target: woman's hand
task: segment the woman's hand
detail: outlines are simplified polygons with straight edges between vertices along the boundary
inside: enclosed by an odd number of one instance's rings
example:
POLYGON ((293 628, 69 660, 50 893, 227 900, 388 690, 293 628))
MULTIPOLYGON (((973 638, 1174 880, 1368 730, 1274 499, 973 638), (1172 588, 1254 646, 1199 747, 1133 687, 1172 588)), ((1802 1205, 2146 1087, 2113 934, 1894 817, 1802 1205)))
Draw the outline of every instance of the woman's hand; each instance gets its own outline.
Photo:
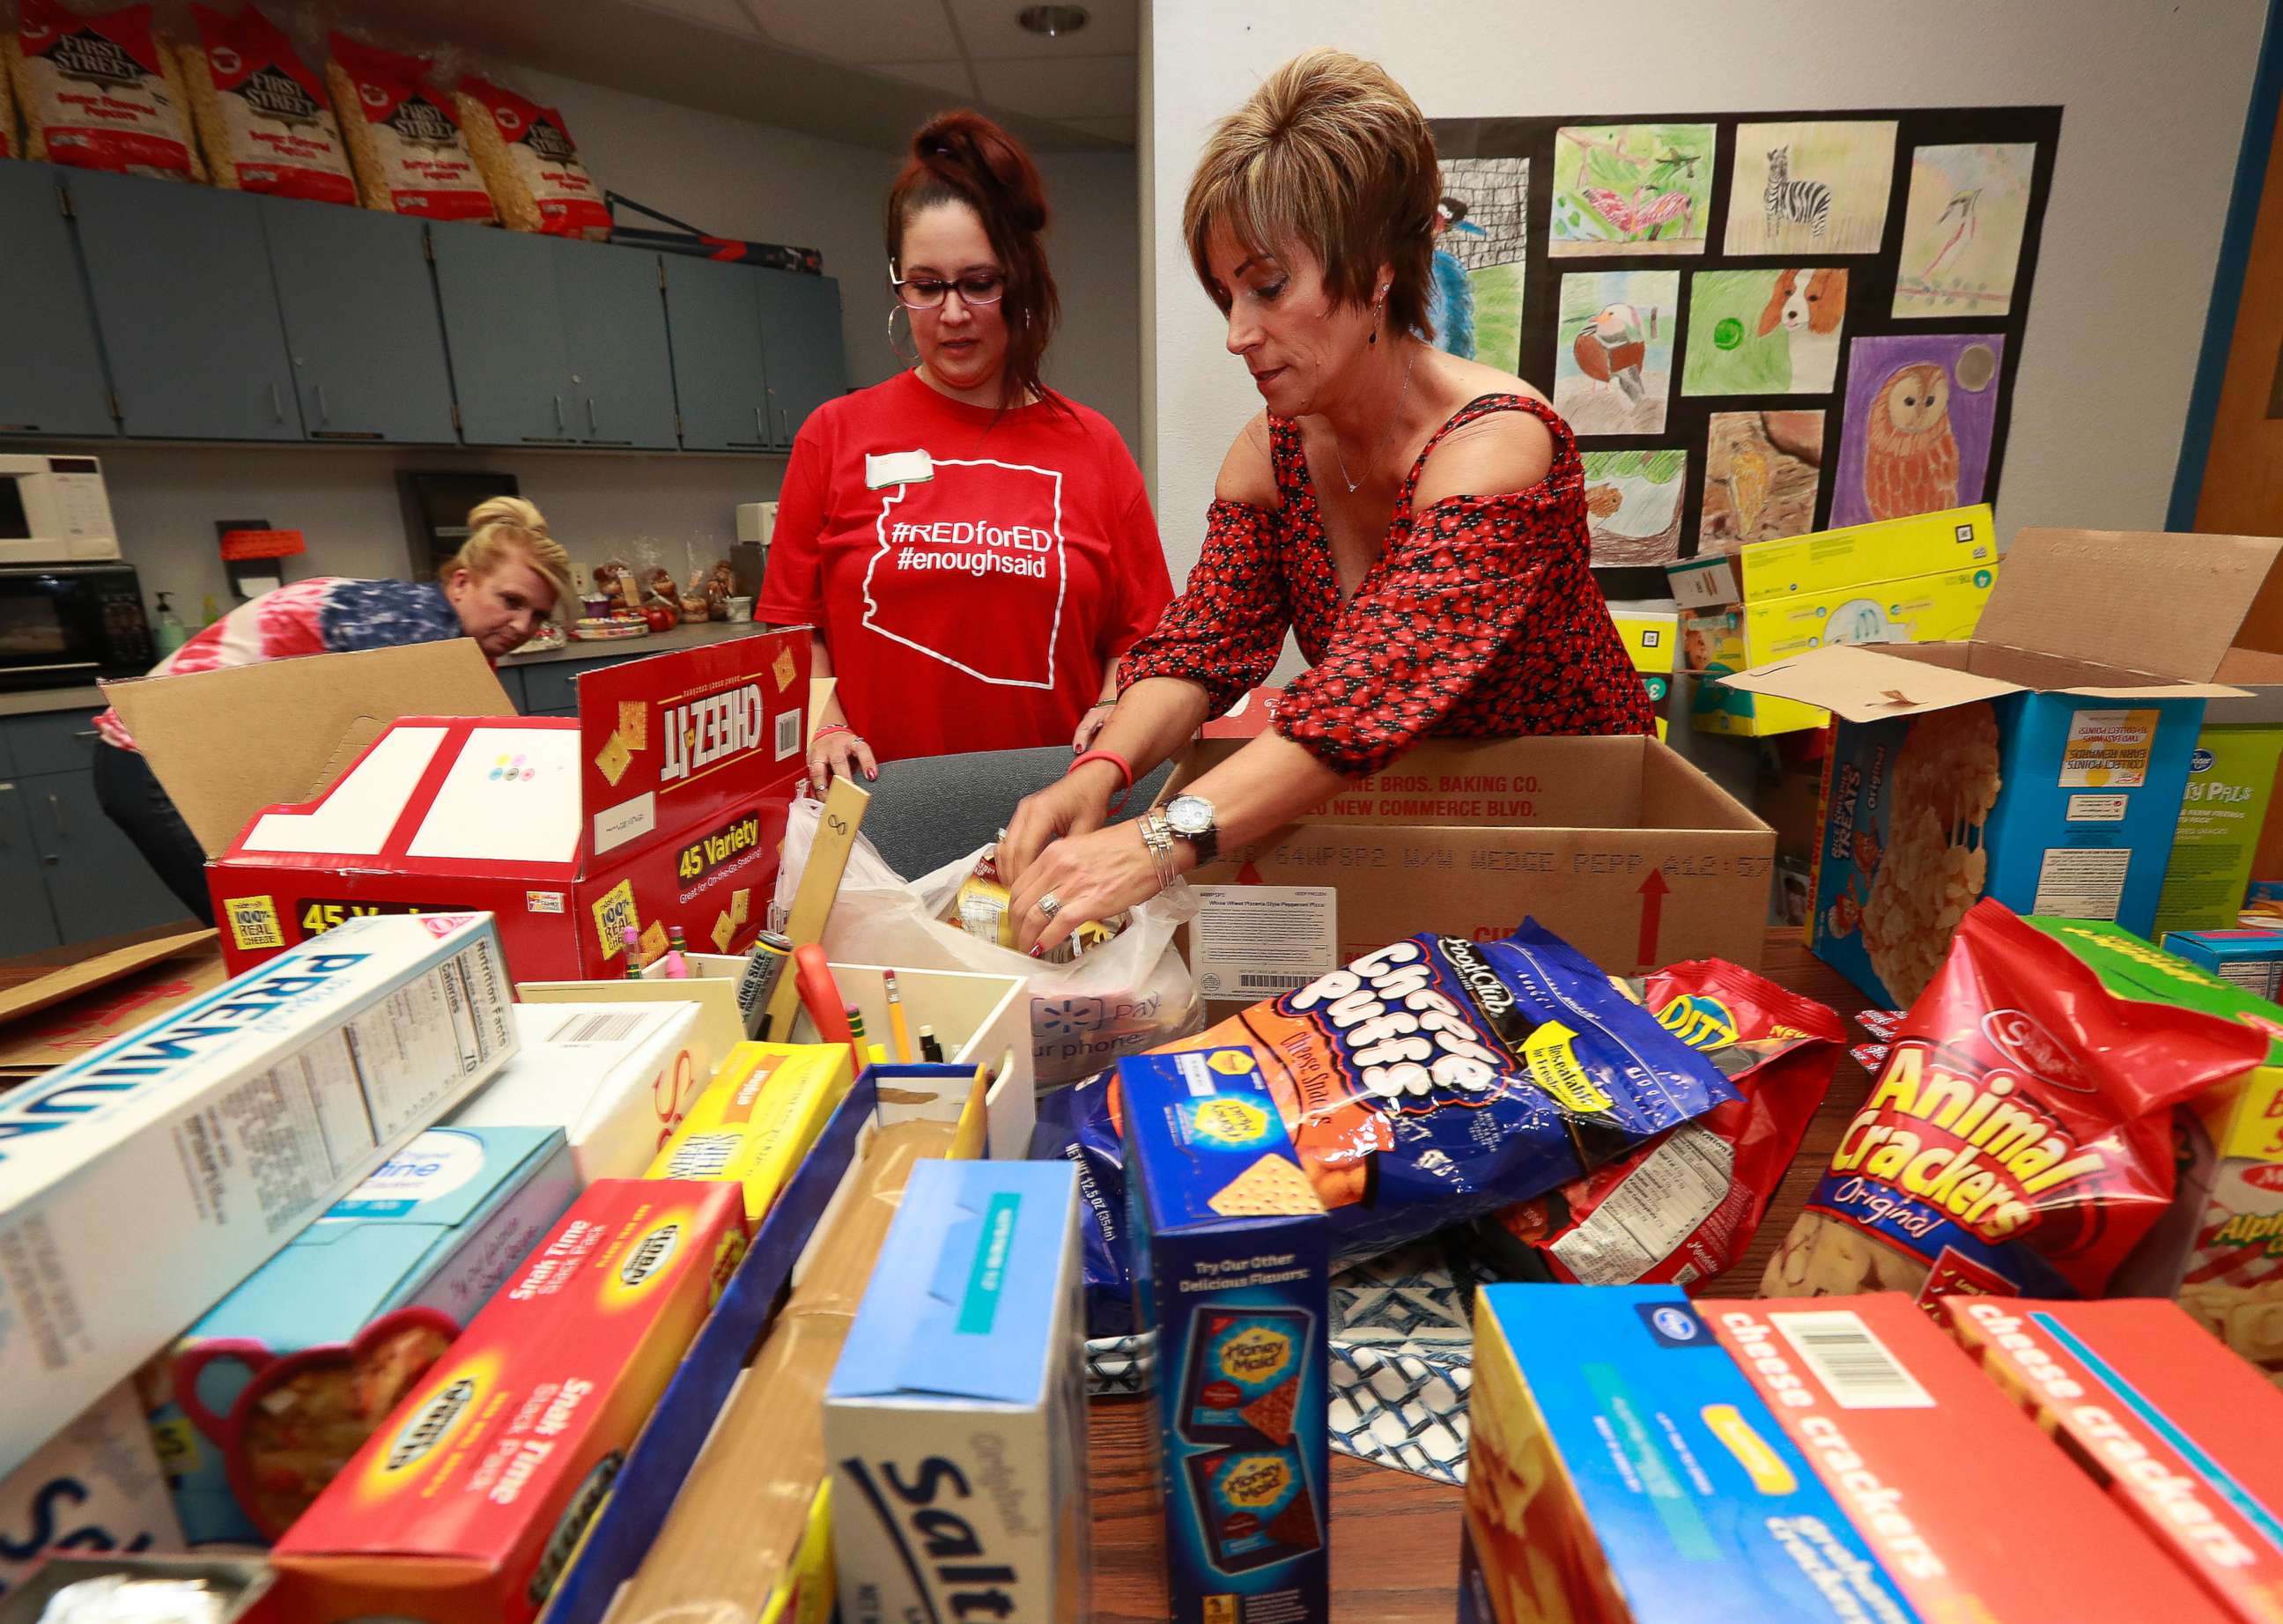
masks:
POLYGON ((1137 821, 1130 820, 1056 840, 1026 867, 1019 882, 1011 884, 1010 915, 1017 922, 1017 947, 1038 958, 1057 947, 1082 923, 1107 919, 1148 900, 1161 890, 1156 862, 1142 839, 1137 821), (1051 918, 1041 909, 1042 899, 1051 896, 1057 905, 1051 918))
POLYGON ((1083 714, 1074 734, 1072 742, 1073 755, 1081 754, 1090 748, 1110 719, 1116 708, 1116 701, 1105 701, 1097 703, 1083 714))
POLYGON ((811 737, 806 754, 806 766, 810 781, 817 795, 824 795, 833 776, 854 779, 860 771, 866 781, 877 779, 877 764, 869 745, 844 723, 820 727, 811 737))
POLYGON ((1121 781, 1117 771, 1104 761, 1083 765, 1058 781, 1025 798, 1018 805, 999 843, 995 864, 1001 882, 1012 889, 1028 868, 1052 843, 1099 829, 1108 819, 1110 798, 1121 781))

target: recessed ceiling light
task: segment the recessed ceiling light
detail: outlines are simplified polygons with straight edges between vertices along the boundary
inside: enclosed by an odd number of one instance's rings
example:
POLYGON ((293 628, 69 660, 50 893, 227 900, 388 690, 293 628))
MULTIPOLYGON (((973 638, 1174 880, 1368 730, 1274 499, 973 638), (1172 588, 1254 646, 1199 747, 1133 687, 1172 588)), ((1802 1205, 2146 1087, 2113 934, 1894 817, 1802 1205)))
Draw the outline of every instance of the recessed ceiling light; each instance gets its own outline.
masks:
POLYGON ((1074 33, 1083 27, 1088 20, 1089 14, 1083 7, 1067 4, 1039 4, 1024 7, 1017 14, 1017 23, 1025 30, 1049 38, 1056 38, 1074 33))

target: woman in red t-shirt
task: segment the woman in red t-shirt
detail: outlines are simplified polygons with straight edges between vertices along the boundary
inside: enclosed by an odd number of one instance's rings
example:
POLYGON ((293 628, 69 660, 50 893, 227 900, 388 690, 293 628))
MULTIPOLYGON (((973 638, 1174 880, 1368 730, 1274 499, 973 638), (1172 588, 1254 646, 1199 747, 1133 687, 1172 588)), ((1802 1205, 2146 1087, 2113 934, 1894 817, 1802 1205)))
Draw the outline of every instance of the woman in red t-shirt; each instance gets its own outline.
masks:
POLYGON ((1059 307, 1040 239, 1048 214, 1035 167, 1016 141, 980 114, 956 111, 923 126, 887 201, 891 332, 908 317, 919 362, 911 371, 825 405, 803 424, 782 490, 759 618, 816 627, 814 672, 838 680, 808 746, 809 775, 820 790, 833 773, 875 776, 880 760, 1088 740, 1107 716, 1117 658, 1156 623, 1172 594, 1167 568, 1139 471, 1118 434, 1101 415, 1046 387, 1040 373, 1059 307))

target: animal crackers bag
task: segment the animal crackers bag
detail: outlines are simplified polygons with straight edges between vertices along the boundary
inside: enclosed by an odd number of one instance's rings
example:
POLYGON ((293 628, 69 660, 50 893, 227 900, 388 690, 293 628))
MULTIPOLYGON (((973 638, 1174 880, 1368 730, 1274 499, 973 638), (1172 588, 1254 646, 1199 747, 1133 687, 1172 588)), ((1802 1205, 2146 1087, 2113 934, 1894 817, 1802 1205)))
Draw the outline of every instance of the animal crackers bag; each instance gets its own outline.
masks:
POLYGON ((198 40, 181 48, 181 65, 201 144, 218 187, 347 205, 357 201, 342 136, 322 82, 300 58, 284 32, 251 4, 232 19, 200 4, 191 8, 198 40))
POLYGON ((142 4, 104 12, 77 12, 53 0, 20 0, 17 24, 0 41, 16 98, 21 105, 27 136, 24 156, 35 161, 168 179, 207 178, 192 143, 187 102, 172 49, 154 29, 151 6, 142 4))
POLYGON ((495 208, 473 159, 449 97, 433 84, 426 59, 363 45, 335 31, 331 35, 325 77, 350 151, 361 199, 368 208, 432 218, 495 221, 495 208))
POLYGON ((1762 1295, 1785 1297, 1905 1289, 1926 1303, 1944 1294, 2074 1298, 2100 1295, 2116 1265, 2163 1214, 2174 1190, 2171 1108, 2265 1058, 2267 1035, 2199 1012, 2113 997, 2090 967, 1992 899, 1966 913, 1944 966, 1908 1012, 1864 1106, 1846 1130, 1822 1179, 1765 1273, 1762 1295))

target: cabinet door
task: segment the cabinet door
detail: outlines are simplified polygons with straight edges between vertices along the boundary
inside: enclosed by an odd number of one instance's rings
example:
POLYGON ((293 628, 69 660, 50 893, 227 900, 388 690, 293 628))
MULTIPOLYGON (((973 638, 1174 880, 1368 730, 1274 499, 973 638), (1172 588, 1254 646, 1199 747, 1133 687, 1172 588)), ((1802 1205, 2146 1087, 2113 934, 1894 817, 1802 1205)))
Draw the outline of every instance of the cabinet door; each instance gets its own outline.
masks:
POLYGON ((23 796, 59 931, 66 943, 143 929, 187 917, 182 906, 127 836, 101 809, 95 794, 91 773, 73 772, 15 780, 23 796))
POLYGON ((807 414, 845 391, 846 376, 842 341, 839 290, 836 279, 763 268, 753 272, 760 301, 773 435, 777 445, 789 447, 807 414))
POLYGON ((49 903, 43 865, 32 842, 21 781, 0 781, 0 897, 7 899, 0 908, 0 958, 58 946, 61 941, 49 903))
POLYGON ((0 312, 5 312, 7 359, 0 368, 0 433, 85 437, 115 435, 92 315, 63 210, 62 171, 51 166, 0 161, 0 312))
POLYGON ((768 420, 760 310, 754 268, 675 255, 665 259, 667 319, 682 446, 705 449, 766 449, 776 443, 775 427, 768 420))
POLYGON ((603 445, 671 448, 675 447, 674 384, 658 253, 619 246, 549 239, 557 257, 558 284, 565 313, 573 396, 573 433, 584 442, 603 445))
POLYGON ((74 171, 66 182, 125 434, 135 437, 234 439, 300 439, 302 432, 266 247, 260 198, 252 195, 190 184, 74 171))
POLYGON ((545 237, 460 222, 439 222, 431 229, 437 285, 464 438, 470 445, 574 444, 562 306, 557 293, 553 241, 545 237))
POLYGON ((453 443, 451 383, 421 221, 394 214, 267 197, 261 200, 269 256, 304 425, 310 439, 453 443))

